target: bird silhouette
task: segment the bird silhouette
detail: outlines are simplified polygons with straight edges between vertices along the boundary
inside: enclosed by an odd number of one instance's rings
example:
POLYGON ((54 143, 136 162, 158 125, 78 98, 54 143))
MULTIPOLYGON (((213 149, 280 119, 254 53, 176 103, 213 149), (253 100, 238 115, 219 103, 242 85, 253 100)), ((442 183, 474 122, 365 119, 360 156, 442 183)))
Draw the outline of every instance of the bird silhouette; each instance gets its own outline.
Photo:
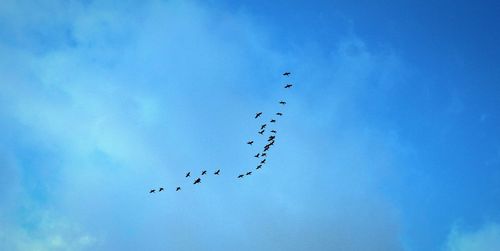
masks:
POLYGON ((200 175, 204 175, 208 172, 205 170, 201 172, 203 173, 200 175))
POLYGON ((245 176, 241 174, 236 178, 243 178, 245 176))
POLYGON ((150 193, 155 193, 155 191, 157 190, 154 189, 150 190, 149 194, 150 193))
POLYGON ((177 191, 181 190, 181 187, 177 187, 176 190, 177 191))
POLYGON ((262 165, 258 165, 256 168, 257 169, 261 169, 262 167, 262 165))
POLYGON ((261 164, 265 164, 266 160, 267 159, 263 159, 260 163, 261 164))
POLYGON ((280 112, 277 112, 276 115, 280 116, 284 115, 280 112))
POLYGON ((185 177, 188 178, 186 177, 190 177, 190 172, 188 172, 185 177))
POLYGON ((160 187, 159 189, 159 193, 160 192, 164 191, 164 188, 160 187))
POLYGON ((266 157, 268 155, 266 153, 262 153, 261 155, 262 157, 266 157))
POLYGON ((261 125, 261 130, 263 130, 267 125, 268 124, 265 124, 261 125))
POLYGON ((277 133, 277 131, 276 130, 272 130, 269 132, 273 133, 277 133))
POLYGON ((251 172, 247 172, 246 175, 251 175, 253 173, 251 172))
POLYGON ((275 139, 275 137, 276 136, 272 135, 270 137, 269 135, 268 141, 271 141, 275 139))
POLYGON ((215 173, 214 171, 214 175, 219 175, 220 173, 220 169, 218 169, 215 173))
POLYGON ((193 184, 196 184, 201 183, 201 179, 199 178, 197 178, 194 182, 193 184))
POLYGON ((262 130, 258 132, 259 134, 263 135, 263 134, 265 131, 266 130, 262 130))
POLYGON ((285 105, 287 103, 284 101, 280 101, 279 104, 285 105))
POLYGON ((282 74, 284 75, 282 76, 288 76, 292 73, 288 72, 286 72, 282 74))
POLYGON ((254 156, 254 157, 259 158, 260 154, 261 153, 259 153, 254 156))
POLYGON ((277 121, 274 119, 273 119, 269 122, 274 123, 277 121))
POLYGON ((290 88, 294 85, 290 84, 287 84, 287 86, 286 84, 284 88, 290 88))
POLYGON ((248 142, 247 143, 247 144, 252 145, 254 141, 250 141, 248 142))
POLYGON ((262 112, 258 112, 257 114, 256 112, 255 118, 257 118, 262 115, 262 112))

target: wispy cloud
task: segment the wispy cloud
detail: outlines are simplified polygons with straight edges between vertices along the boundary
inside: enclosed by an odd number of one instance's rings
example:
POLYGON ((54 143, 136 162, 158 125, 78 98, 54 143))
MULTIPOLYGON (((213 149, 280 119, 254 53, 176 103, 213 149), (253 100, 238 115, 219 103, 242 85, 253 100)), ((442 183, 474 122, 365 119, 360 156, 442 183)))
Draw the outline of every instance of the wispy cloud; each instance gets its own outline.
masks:
POLYGON ((358 38, 351 36, 332 46, 327 56, 307 46, 285 56, 274 52, 268 43, 273 37, 252 24, 251 17, 242 13, 232 14, 193 2, 180 1, 127 4, 120 7, 97 3, 59 2, 41 3, 38 9, 18 1, 8 3, 3 11, 11 41, 0 44, 0 65, 2 81, 0 96, 2 129, 2 156, 9 156, 0 172, 11 181, 9 189, 2 187, 1 196, 9 199, 9 206, 0 206, 0 212, 11 220, 0 223, 3 250, 234 250, 320 250, 331 249, 354 250, 401 250, 398 214, 391 202, 381 193, 383 180, 395 171, 399 155, 405 148, 395 133, 364 125, 359 119, 364 111, 356 103, 366 94, 365 88, 381 95, 387 89, 390 76, 401 74, 401 65, 396 55, 374 53, 358 38), (280 124, 279 143, 267 169, 257 176, 238 184, 233 175, 253 167, 252 154, 243 143, 254 133, 251 115, 260 110, 274 112, 276 101, 282 98, 280 73, 284 70, 292 70, 296 87, 287 97, 289 105, 280 124), (170 190, 179 184, 187 184, 182 175, 185 171, 223 168, 223 177, 208 179, 199 187, 187 186, 182 194, 168 193, 152 197, 145 192, 152 186, 164 185, 170 190), (16 17, 21 14, 28 17, 18 24, 16 17), (24 217, 32 219, 26 225, 24 217))

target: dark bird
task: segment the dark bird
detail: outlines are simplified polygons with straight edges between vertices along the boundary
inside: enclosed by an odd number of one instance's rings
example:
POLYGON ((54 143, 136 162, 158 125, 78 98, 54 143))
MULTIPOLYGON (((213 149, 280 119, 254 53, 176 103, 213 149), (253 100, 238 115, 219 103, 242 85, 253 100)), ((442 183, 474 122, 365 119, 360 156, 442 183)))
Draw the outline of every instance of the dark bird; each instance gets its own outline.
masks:
POLYGON ((201 183, 201 179, 199 178, 197 178, 194 182, 193 184, 196 184, 201 183))
POLYGON ((160 187, 159 189, 159 193, 160 192, 164 191, 164 188, 160 187))
POLYGON ((236 178, 243 178, 245 176, 241 174, 236 178))
POLYGON ((260 154, 261 153, 259 153, 254 156, 254 157, 259 158, 260 154))
POLYGON ((265 131, 266 130, 262 130, 258 132, 259 134, 263 135, 263 134, 265 131))
POLYGON ((181 187, 177 187, 176 190, 177 191, 181 190, 181 187))
POLYGON ((203 173, 200 175, 204 175, 208 172, 205 170, 201 172, 203 173))
POLYGON ((246 175, 251 175, 253 173, 251 172, 247 172, 246 175))
POLYGON ((260 156, 265 157, 268 155, 266 153, 261 153, 263 154, 260 156))
POLYGON ((247 143, 247 144, 252 145, 254 141, 250 141, 248 142, 247 143))
POLYGON ((261 125, 261 130, 263 130, 267 125, 268 124, 265 124, 261 125))
POLYGON ((288 76, 292 73, 288 72, 286 72, 282 74, 284 75, 282 76, 288 76))
POLYGON ((219 175, 220 171, 220 169, 218 169, 215 173, 214 171, 214 175, 219 175))
POLYGON ((290 84, 287 84, 287 86, 286 84, 284 88, 290 88, 294 85, 290 84))
POLYGON ((284 101, 280 101, 279 104, 285 105, 287 103, 284 101))
POLYGON ((271 135, 270 137, 269 135, 268 141, 271 141, 275 139, 275 136, 271 135))
POLYGON ((274 119, 273 119, 269 122, 274 123, 277 121, 274 119))
POLYGON ((273 140, 267 145, 271 146, 274 145, 275 141, 273 140))
POLYGON ((277 131, 276 130, 272 130, 269 132, 273 133, 277 133, 277 131))
POLYGON ((256 112, 255 118, 257 118, 262 115, 262 112, 258 112, 257 114, 256 112))
POLYGON ((185 177, 188 178, 186 177, 190 177, 190 172, 188 172, 185 177))
POLYGON ((154 189, 150 190, 149 194, 150 193, 155 193, 155 191, 157 190, 154 189))
POLYGON ((280 112, 277 112, 276 115, 280 116, 284 115, 280 112))
POLYGON ((269 150, 269 146, 267 144, 264 148, 264 152, 268 151, 269 150))
POLYGON ((261 169, 262 167, 262 165, 258 165, 256 168, 257 169, 261 169))
POLYGON ((265 164, 266 160, 267 159, 263 159, 260 163, 261 164, 265 164))

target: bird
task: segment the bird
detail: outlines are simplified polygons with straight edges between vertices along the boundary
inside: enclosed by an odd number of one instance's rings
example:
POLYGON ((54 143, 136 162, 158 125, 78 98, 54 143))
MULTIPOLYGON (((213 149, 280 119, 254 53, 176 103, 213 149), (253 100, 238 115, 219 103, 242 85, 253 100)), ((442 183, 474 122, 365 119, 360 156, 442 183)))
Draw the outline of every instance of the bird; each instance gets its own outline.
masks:
POLYGON ((218 169, 215 173, 214 171, 214 175, 219 175, 220 171, 220 169, 218 169))
POLYGON ((280 116, 284 115, 280 112, 277 112, 276 115, 280 116))
POLYGON ((250 141, 248 142, 247 143, 247 144, 252 145, 254 141, 250 141))
POLYGON ((262 153, 261 155, 262 157, 266 157, 268 155, 266 153, 262 153))
POLYGON ((284 101, 280 101, 279 104, 285 105, 287 103, 284 101))
POLYGON ((269 122, 274 123, 277 121, 274 119, 273 119, 269 122))
POLYGON ((258 112, 257 114, 256 112, 255 118, 257 118, 262 115, 262 112, 258 112))
POLYGON ((199 178, 197 178, 194 182, 193 184, 196 184, 201 183, 201 179, 199 178))
POLYGON ((275 139, 275 136, 271 135, 270 137, 269 135, 268 141, 271 141, 275 139))
POLYGON ((150 190, 149 194, 150 193, 155 193, 155 191, 157 190, 154 189, 150 190))
POLYGON ((185 177, 188 178, 186 177, 190 177, 190 172, 188 172, 185 177))
POLYGON ((264 148, 264 152, 268 151, 269 150, 269 146, 267 144, 264 148))
POLYGON ((284 75, 282 76, 288 76, 292 73, 288 72, 286 72, 282 74, 284 75))
POLYGON ((267 159, 263 159, 260 163, 261 164, 265 164, 266 160, 267 159))
POLYGON ((205 170, 201 172, 203 173, 200 175, 205 175, 207 171, 205 170))
POLYGON ((181 187, 177 187, 176 190, 177 191, 181 190, 181 187))
POLYGON ((259 134, 263 135, 263 134, 265 131, 266 130, 262 130, 258 132, 259 134))
POLYGON ((164 191, 164 188, 160 187, 159 189, 159 193, 160 192, 164 191))
POLYGON ((274 145, 275 141, 273 140, 267 145, 271 146, 274 145))
POLYGON ((261 153, 259 153, 254 156, 254 157, 259 158, 260 154, 261 153))
POLYGON ((256 168, 257 169, 261 169, 262 167, 262 165, 258 165, 256 168))
POLYGON ((250 172, 247 172, 246 175, 251 175, 252 174, 251 170, 250 172))
POLYGON ((236 178, 243 178, 245 176, 241 174, 236 178))
POLYGON ((290 84, 287 84, 287 86, 286 84, 284 88, 290 88, 294 85, 290 84))
POLYGON ((273 133, 277 133, 277 131, 276 130, 272 130, 269 132, 273 133))
POLYGON ((267 125, 268 124, 265 124, 261 125, 261 130, 263 130, 267 125))

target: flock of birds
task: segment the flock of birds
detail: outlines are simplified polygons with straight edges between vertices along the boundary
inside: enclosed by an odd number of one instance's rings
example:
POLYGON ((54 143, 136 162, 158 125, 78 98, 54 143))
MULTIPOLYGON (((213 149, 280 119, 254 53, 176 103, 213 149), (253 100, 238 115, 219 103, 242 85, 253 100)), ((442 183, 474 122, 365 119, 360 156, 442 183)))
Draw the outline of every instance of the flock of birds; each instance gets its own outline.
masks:
MULTIPOLYGON (((254 155, 255 158, 261 159, 255 169, 257 171, 265 165, 267 157, 267 154, 270 149, 275 143, 277 131, 274 128, 268 131, 270 133, 268 137, 267 142, 261 151, 254 155)), ((268 128, 268 124, 265 123, 260 126, 260 131, 257 133, 263 136, 268 128)), ((246 171, 248 172, 239 174, 236 178, 239 179, 243 178, 246 176, 252 175, 253 171, 246 171)), ((151 189, 149 193, 162 192, 166 190, 162 187, 156 189, 151 189)), ((277 122, 275 118, 272 118, 269 122, 269 127, 271 127, 277 122)), ((197 177, 193 183, 195 185, 201 183, 201 178, 197 177)), ((254 118, 259 119, 263 114, 263 112, 257 112, 254 118)), ((286 89, 290 89, 293 85, 291 84, 287 84, 283 87, 286 89)), ((282 75, 286 77, 289 77, 291 73, 289 72, 284 72, 282 75)), ((212 174, 215 175, 220 175, 221 170, 219 169, 212 174)), ((251 140, 246 143, 251 146, 254 144, 254 140, 251 140)), ((191 171, 185 174, 185 178, 191 177, 191 171)), ((276 112, 275 115, 278 116, 283 116, 283 112, 276 112)), ((207 175, 207 171, 203 170, 201 173, 201 176, 207 175)), ((175 190, 175 191, 179 192, 182 188, 178 185, 175 190)), ((283 106, 287 103, 282 100, 278 103, 283 106)))

